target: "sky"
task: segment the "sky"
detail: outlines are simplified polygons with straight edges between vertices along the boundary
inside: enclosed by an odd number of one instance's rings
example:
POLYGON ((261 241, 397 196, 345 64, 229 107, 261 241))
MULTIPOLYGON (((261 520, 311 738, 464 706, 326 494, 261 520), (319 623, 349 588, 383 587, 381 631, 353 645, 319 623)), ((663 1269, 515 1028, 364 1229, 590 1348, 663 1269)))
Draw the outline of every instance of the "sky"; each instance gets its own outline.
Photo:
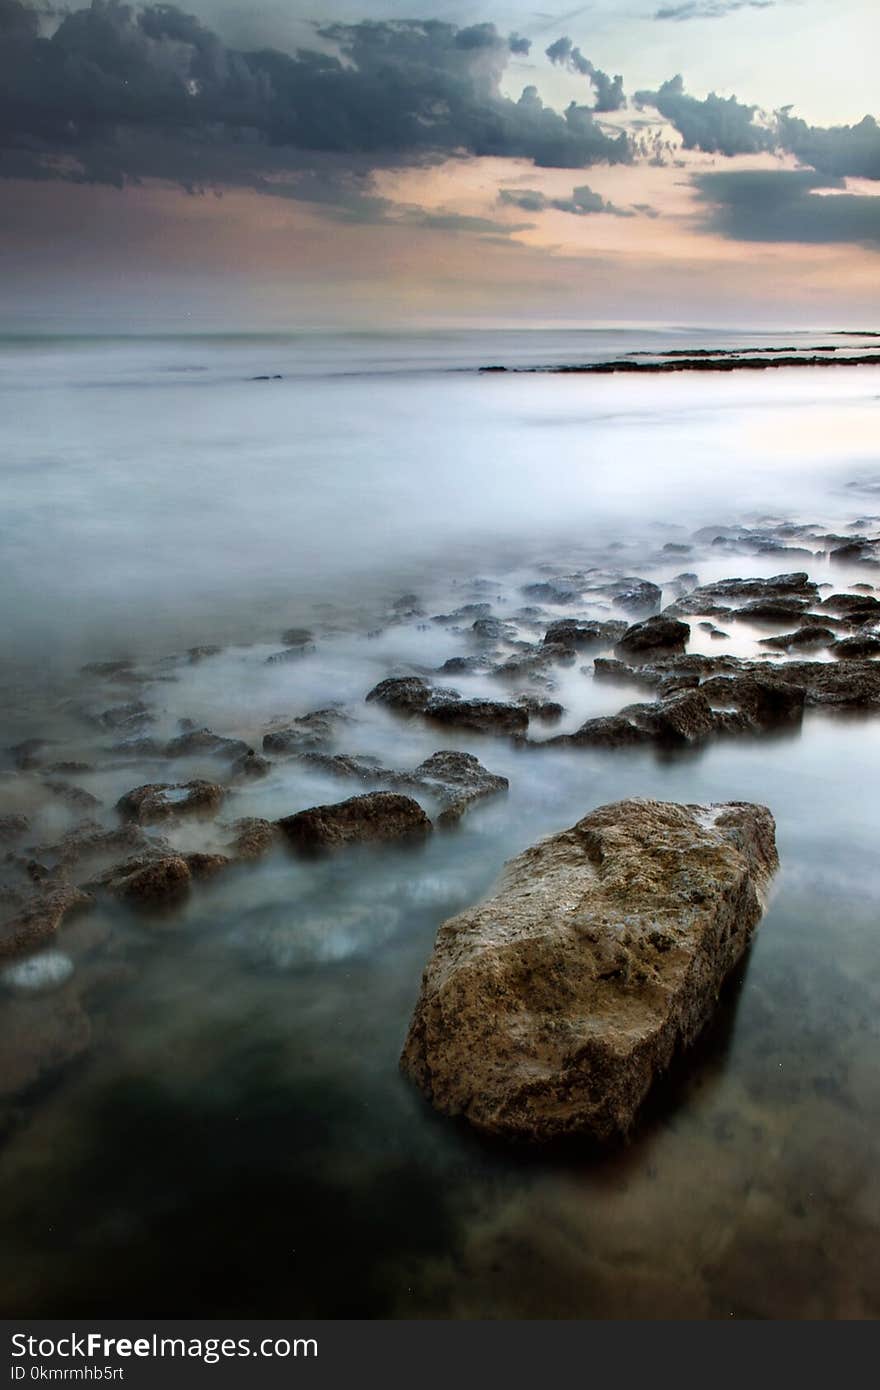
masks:
POLYGON ((880 316, 880 135, 877 82, 880 12, 875 0, 613 0, 538 10, 525 0, 472 4, 450 0, 400 4, 370 0, 195 0, 188 6, 0 1, 0 329, 63 332, 584 325, 674 323, 742 327, 877 327, 880 316))

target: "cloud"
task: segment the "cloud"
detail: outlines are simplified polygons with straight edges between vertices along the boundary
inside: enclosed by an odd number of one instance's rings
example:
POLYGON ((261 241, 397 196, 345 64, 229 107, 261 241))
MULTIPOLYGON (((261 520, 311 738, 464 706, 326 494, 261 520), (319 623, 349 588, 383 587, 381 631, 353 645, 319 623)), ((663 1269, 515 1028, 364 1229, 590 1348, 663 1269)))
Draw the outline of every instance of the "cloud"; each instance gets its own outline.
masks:
POLYGON ((511 53, 517 55, 528 55, 531 48, 531 40, 521 36, 515 32, 509 35, 508 42, 508 46, 511 53))
MULTIPOLYGON (((880 179, 880 125, 871 114, 853 126, 816 127, 791 114, 791 109, 786 107, 761 120, 756 119, 757 107, 711 93, 703 100, 685 93, 682 76, 678 75, 663 83, 657 91, 637 91, 633 97, 637 108, 653 107, 679 132, 686 148, 730 156, 768 152, 792 153, 800 162, 828 175, 880 179)), ((634 147, 636 154, 645 155, 644 138, 636 137, 634 147)))
POLYGON ((604 213, 620 217, 631 217, 636 215, 634 211, 623 209, 604 199, 586 184, 574 188, 569 198, 552 198, 535 189, 500 189, 499 202, 530 212, 556 210, 579 216, 604 213))
POLYGON ((711 93, 704 99, 695 98, 685 93, 683 79, 678 75, 663 83, 657 91, 638 91, 633 97, 638 108, 652 106, 679 131, 686 148, 731 156, 758 153, 774 149, 778 143, 775 130, 760 124, 754 119, 758 107, 739 102, 735 97, 723 98, 711 93))
POLYGON ((655 20, 668 20, 682 22, 694 19, 707 19, 722 18, 732 13, 746 9, 764 10, 774 7, 776 0, 687 0, 689 2, 664 6, 657 10, 654 16, 655 20))
POLYGON ((830 175, 880 179, 880 127, 873 116, 867 115, 857 125, 826 128, 814 127, 791 115, 787 107, 777 114, 780 146, 817 170, 830 175))
POLYGON ((533 224, 525 222, 503 222, 490 218, 459 213, 448 209, 428 209, 416 204, 398 202, 376 194, 371 172, 356 173, 342 165, 335 168, 310 169, 294 174, 285 171, 255 184, 256 189, 290 201, 308 203, 320 208, 322 215, 337 223, 348 225, 416 226, 429 230, 468 234, 483 237, 508 238, 515 233, 531 229, 533 224))
POLYGON ((525 158, 547 167, 583 167, 602 162, 629 162, 631 153, 627 135, 603 132, 588 107, 573 103, 561 114, 545 106, 532 86, 516 102, 501 94, 501 82, 513 48, 522 53, 524 40, 504 38, 491 23, 461 28, 434 20, 327 24, 317 30, 318 40, 334 51, 233 50, 194 17, 166 4, 133 9, 114 0, 100 0, 66 15, 49 38, 38 34, 32 10, 14 0, 0 0, 0 172, 32 177, 63 177, 115 183, 138 177, 163 177, 187 183, 228 179, 255 186, 266 169, 303 166, 304 154, 364 159, 376 168, 456 153, 525 158))
POLYGON ((730 239, 747 242, 852 243, 875 247, 880 245, 880 197, 847 193, 844 179, 831 179, 809 170, 731 170, 695 176, 693 182, 699 197, 707 206, 706 227, 730 239))
POLYGON ((596 101, 593 109, 598 112, 610 113, 621 109, 626 106, 626 98, 623 89, 623 77, 617 74, 613 79, 583 56, 579 48, 574 46, 570 37, 564 36, 558 39, 545 50, 546 55, 554 65, 563 66, 580 75, 588 77, 596 93, 596 101))

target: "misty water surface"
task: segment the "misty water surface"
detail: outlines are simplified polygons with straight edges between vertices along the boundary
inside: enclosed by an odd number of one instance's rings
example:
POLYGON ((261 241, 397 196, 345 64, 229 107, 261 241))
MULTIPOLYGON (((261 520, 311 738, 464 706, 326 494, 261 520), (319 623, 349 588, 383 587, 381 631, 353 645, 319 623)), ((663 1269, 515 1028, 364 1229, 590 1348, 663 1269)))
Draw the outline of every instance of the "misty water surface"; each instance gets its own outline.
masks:
MULTIPOLYGON (((521 337, 7 342, 2 348, 3 444, 4 744, 40 735, 83 764, 74 781, 97 799, 98 823, 115 824, 114 801, 134 784, 168 778, 168 761, 108 754, 113 738, 84 716, 135 697, 149 704, 156 738, 171 738, 186 718, 257 745, 268 722, 340 701, 351 716, 336 745, 407 769, 441 746, 461 747, 510 780, 510 792, 418 850, 351 854, 305 864, 280 851, 200 885, 177 911, 141 915, 103 901, 57 937, 75 964, 72 979, 34 1002, 33 1029, 83 999, 91 1040, 66 1066, 0 1101, 0 1302, 10 1315, 239 1314, 467 1317, 877 1316, 880 960, 877 937, 880 740, 874 723, 810 714, 796 737, 714 745, 697 756, 517 748, 498 738, 438 734, 362 701, 371 685, 394 670, 429 669, 472 649, 466 631, 430 621, 464 602, 485 601, 506 618, 523 608, 521 586, 552 571, 597 564, 669 584, 682 569, 709 578, 778 572, 776 557, 727 555, 704 538, 686 559, 662 550, 701 527, 769 514, 843 529, 873 510, 869 494, 847 484, 874 476, 878 387, 870 370, 645 378, 480 377, 462 369, 489 362, 582 359, 583 340, 521 337), (397 1071, 397 1057, 438 924, 488 890, 506 858, 605 802, 635 795, 692 801, 758 799, 775 811, 782 864, 770 911, 697 1052, 661 1085, 629 1145, 601 1156, 577 1147, 535 1155, 484 1142, 430 1111, 397 1071), (266 664, 296 623, 313 629, 316 649, 296 661, 266 664), (78 672, 83 661, 133 661, 137 683, 78 672), (409 592, 421 611, 401 618, 392 605, 409 592), (185 648, 216 643, 223 649, 192 663, 185 648)), ((235 815, 278 816, 361 789, 280 759, 265 780, 234 789, 235 815)), ((588 657, 557 673, 565 730, 638 697, 632 689, 591 681, 588 657)), ((2 810, 28 813, 43 840, 57 838, 80 814, 7 765, 2 810)), ((174 833, 182 849, 217 849, 216 827, 193 821, 174 833)), ((462 693, 504 695, 489 675, 454 677, 462 693)), ((174 765, 174 777, 218 776, 216 761, 197 758, 174 765)), ((865 577, 814 562, 810 574, 839 586, 865 577)), ((744 628, 727 649, 751 653, 759 634, 744 628)), ((591 340, 589 351, 621 352, 620 340, 591 340)), ((626 351, 655 340, 626 336, 626 351)))

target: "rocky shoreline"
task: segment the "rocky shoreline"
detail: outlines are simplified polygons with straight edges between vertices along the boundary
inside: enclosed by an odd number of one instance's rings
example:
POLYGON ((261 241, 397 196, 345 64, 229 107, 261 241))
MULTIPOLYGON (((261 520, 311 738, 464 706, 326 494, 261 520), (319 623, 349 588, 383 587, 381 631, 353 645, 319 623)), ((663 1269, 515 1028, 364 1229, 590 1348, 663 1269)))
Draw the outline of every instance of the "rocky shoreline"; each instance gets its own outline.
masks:
MULTIPOLYGON (((350 698, 309 708, 298 687, 334 636, 320 627, 286 629, 276 650, 261 645, 236 657, 242 680, 278 680, 287 707, 256 727, 244 721, 216 730, 195 717, 173 720, 166 710, 172 691, 199 691, 202 674, 227 658, 220 647, 205 644, 149 666, 115 658, 87 664, 64 703, 64 729, 34 727, 6 752, 0 825, 4 908, 0 923, 0 1053, 8 1061, 2 1094, 19 1097, 89 1048, 91 996, 116 970, 104 906, 166 922, 216 874, 247 875, 258 861, 411 848, 440 833, 467 834, 467 818, 483 803, 501 805, 511 779, 492 767, 493 749, 509 745, 526 755, 514 774, 528 778, 531 758, 596 749, 617 756, 648 749, 665 759, 697 752, 716 740, 795 736, 805 718, 823 714, 873 715, 880 709, 880 539, 870 518, 857 518, 844 534, 787 520, 717 528, 659 544, 634 574, 619 566, 613 545, 585 568, 537 567, 514 582, 474 580, 456 588, 463 603, 434 612, 418 594, 392 600, 380 630, 454 652, 435 664, 397 660, 350 698), (339 798, 277 805, 287 788, 339 785, 339 798), (434 751, 390 763, 385 753, 397 730, 402 746, 434 740, 434 751), (738 572, 700 582, 698 570, 736 556, 738 572), (577 717, 578 701, 606 707, 577 717)), ((629 1128, 651 1079, 706 1021, 721 982, 748 945, 774 861, 771 816, 760 806, 707 811, 628 801, 612 815, 607 807, 525 853, 497 898, 441 928, 404 1055, 404 1067, 436 1104, 494 1132, 537 1139, 584 1129, 600 1138, 629 1128), (658 981, 672 958, 701 974, 699 996, 664 986, 666 1003, 640 1035, 638 1066, 625 1051, 599 1068, 600 1034, 593 1005, 571 986, 570 973, 605 980, 595 961, 612 947, 605 931, 579 942, 590 969, 553 928, 530 968, 559 984, 559 1053, 532 1088, 494 1071, 492 1047, 530 1015, 528 972, 505 988, 502 1013, 486 1009, 485 978, 503 936, 507 952, 520 908, 506 905, 508 890, 555 920, 551 869, 574 843, 608 844, 650 838, 649 852, 703 865, 690 888, 706 906, 705 927, 665 904, 678 955, 646 964, 644 921, 658 917, 634 859, 632 896, 616 908, 629 922, 610 989, 636 1012, 657 1004, 658 981), (455 979, 488 1037, 437 1030, 455 979), (475 932, 483 943, 469 975, 450 944, 475 932), (593 1053, 572 1041, 592 1017, 593 1053), (584 1067, 603 1079, 605 1100, 586 1087, 584 1067), (498 913, 512 925, 499 937, 498 913)), ((599 916, 606 911, 595 855, 571 873, 590 878, 599 916)), ((531 1035, 525 1023, 514 1070, 521 1074, 531 1035)), ((376 641, 374 629, 351 640, 376 641)))
POLYGON ((721 373, 783 369, 880 366, 880 349, 838 356, 829 355, 847 350, 832 345, 801 353, 770 348, 739 351, 710 350, 682 353, 674 351, 645 360, 644 355, 633 355, 616 359, 582 363, 523 366, 488 365, 478 369, 481 374, 493 373, 582 375, 665 374, 690 372, 721 373))

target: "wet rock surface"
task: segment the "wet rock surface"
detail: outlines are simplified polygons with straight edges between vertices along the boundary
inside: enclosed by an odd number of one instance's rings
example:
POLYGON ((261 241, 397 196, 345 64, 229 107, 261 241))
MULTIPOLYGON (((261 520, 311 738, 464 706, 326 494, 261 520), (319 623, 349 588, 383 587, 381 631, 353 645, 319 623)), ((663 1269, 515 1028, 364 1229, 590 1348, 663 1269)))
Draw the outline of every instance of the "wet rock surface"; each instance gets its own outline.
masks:
POLYGON ((30 894, 15 913, 0 924, 0 960, 36 949, 53 938, 69 915, 90 905, 92 901, 90 895, 71 885, 60 885, 30 894))
POLYGON ((623 582, 606 590, 612 597, 617 606, 632 614, 651 613, 659 610, 662 596, 662 592, 659 586, 650 581, 637 579, 623 582))
POLYGON ((493 897, 447 922, 439 930, 402 1055, 401 1067, 439 1111, 464 1118, 481 1131, 511 1139, 542 1141, 580 1133, 603 1141, 629 1130, 655 1078, 667 1068, 677 1050, 691 1044, 712 1016, 722 982, 741 958, 762 915, 767 886, 777 866, 774 820, 766 808, 739 802, 697 807, 650 801, 626 801, 599 808, 570 829, 537 844, 509 864, 493 897))
POLYGON ((802 688, 807 706, 870 710, 880 707, 880 664, 867 658, 841 662, 804 661, 794 660, 778 664, 726 656, 713 657, 687 654, 657 661, 645 666, 631 666, 609 659, 596 659, 595 668, 596 677, 635 682, 660 689, 671 680, 686 680, 697 686, 709 676, 751 677, 771 686, 789 686, 802 688))
POLYGON ((456 690, 433 688, 420 677, 400 677, 383 680, 367 694, 366 701, 381 703, 400 713, 418 714, 434 723, 473 731, 513 735, 526 732, 529 720, 528 711, 522 707, 503 702, 481 699, 463 699, 456 690))
POLYGON ((690 635, 690 625, 676 619, 660 615, 656 615, 629 627, 620 637, 617 643, 617 649, 625 655, 640 657, 647 653, 666 652, 683 652, 690 635))
POLYGON ((341 710, 331 707, 314 711, 294 719, 287 724, 269 730, 262 738, 263 751, 275 754, 288 754, 323 748, 332 743, 346 717, 341 710))
POLYGON ((416 788, 420 788, 438 797, 443 805, 437 820, 438 825, 449 826, 457 824, 468 809, 475 803, 506 792, 509 784, 507 778, 489 772, 474 755, 450 750, 443 750, 433 754, 414 769, 411 774, 398 774, 398 784, 408 783, 416 788))
POLYGON ((217 734, 207 728, 187 730, 167 743, 164 750, 166 756, 172 758, 197 756, 204 754, 231 759, 236 759, 246 755, 252 751, 243 740, 228 738, 217 734))
POLYGON ((565 619, 553 623, 547 628, 543 640, 546 645, 565 650, 586 650, 609 645, 621 639, 628 626, 626 622, 613 620, 605 621, 593 620, 565 619))
MULTIPOLYGON (((667 614, 680 617, 690 615, 727 616, 732 609, 741 609, 746 601, 762 601, 767 604, 793 599, 805 602, 816 602, 819 598, 819 589, 804 570, 763 578, 730 578, 699 586, 679 598, 665 610, 667 614)), ((794 611, 800 611, 801 603, 797 602, 794 611)))
POLYGON ((194 780, 183 784, 152 783, 135 788, 121 797, 117 804, 117 809, 124 819, 147 824, 183 816, 213 816, 222 804, 225 794, 223 787, 216 783, 200 780, 194 780))
POLYGON ((430 833, 432 824, 418 802, 402 794, 390 792, 374 792, 350 798, 344 801, 310 808, 277 821, 279 829, 293 847, 302 853, 314 853, 360 843, 418 841, 430 833))
POLYGON ((185 895, 189 891, 192 875, 186 859, 180 854, 146 856, 117 866, 102 878, 101 885, 120 899, 138 905, 150 905, 173 902, 185 895))
POLYGON ((259 859, 278 843, 280 834, 274 822, 259 817, 245 817, 233 822, 230 828, 232 836, 228 843, 232 857, 244 861, 259 859))

